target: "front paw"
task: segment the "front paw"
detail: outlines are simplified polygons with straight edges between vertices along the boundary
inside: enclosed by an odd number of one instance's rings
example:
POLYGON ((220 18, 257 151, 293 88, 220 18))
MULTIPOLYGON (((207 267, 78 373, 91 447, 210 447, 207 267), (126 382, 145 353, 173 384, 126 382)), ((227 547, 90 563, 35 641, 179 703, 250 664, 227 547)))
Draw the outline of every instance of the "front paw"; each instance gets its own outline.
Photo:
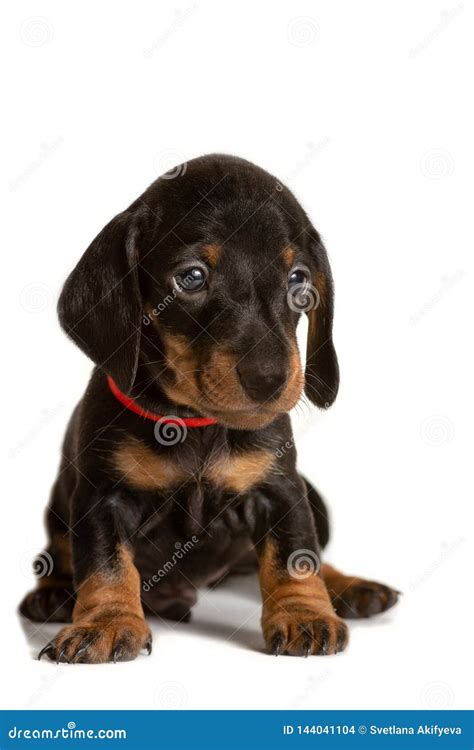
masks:
POLYGON ((262 619, 263 632, 268 651, 274 655, 287 654, 295 656, 322 655, 334 654, 345 649, 348 642, 348 629, 344 621, 332 613, 322 611, 318 613, 305 607, 297 607, 287 611, 282 609, 268 613, 264 612, 262 619))
POLYGON ((133 613, 119 613, 101 616, 90 620, 78 621, 71 625, 63 628, 51 642, 46 645, 38 655, 39 660, 44 654, 58 663, 101 663, 134 660, 144 648, 151 654, 152 635, 149 628, 144 619, 133 613))

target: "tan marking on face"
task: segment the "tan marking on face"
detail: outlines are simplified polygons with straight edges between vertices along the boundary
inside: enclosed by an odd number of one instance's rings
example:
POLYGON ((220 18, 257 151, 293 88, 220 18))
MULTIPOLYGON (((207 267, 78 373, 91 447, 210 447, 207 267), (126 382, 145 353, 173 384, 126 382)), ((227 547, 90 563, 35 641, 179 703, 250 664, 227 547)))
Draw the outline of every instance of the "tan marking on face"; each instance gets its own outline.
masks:
POLYGON ((186 474, 178 465, 168 457, 158 454, 137 438, 131 437, 124 442, 120 444, 113 458, 114 467, 124 481, 135 488, 145 490, 161 490, 168 489, 181 483, 185 480, 186 474))
POLYGON ((162 382, 163 389, 169 399, 182 406, 188 407, 205 416, 215 418, 224 425, 241 429, 259 429, 274 420, 276 416, 289 411, 294 407, 301 395, 304 385, 304 376, 302 371, 299 353, 294 333, 288 333, 290 349, 290 372, 287 384, 278 400, 264 405, 258 405, 249 398, 242 387, 236 370, 237 360, 234 353, 216 346, 207 364, 201 366, 190 342, 185 336, 172 334, 161 331, 165 352, 165 360, 174 377, 173 383, 164 378, 162 382), (200 388, 197 382, 196 376, 198 369, 200 374, 200 388))
POLYGON ((174 372, 176 380, 175 384, 163 383, 163 388, 167 396, 178 404, 188 406, 203 415, 213 417, 226 426, 244 429, 260 429, 280 414, 290 411, 299 399, 304 385, 304 380, 298 348, 294 337, 289 339, 291 351, 290 356, 290 373, 286 387, 277 401, 262 405, 256 405, 245 393, 240 383, 236 369, 237 360, 233 353, 216 347, 209 361, 200 370, 201 392, 196 383, 195 376, 197 364, 187 340, 179 335, 165 338, 170 369, 174 372))
POLYGON ((291 269, 294 263, 296 252, 294 248, 288 245, 283 251, 283 258, 285 266, 289 272, 291 269))
POLYGON ((206 478, 224 489, 240 493, 245 491, 259 482, 263 481, 270 471, 276 457, 272 452, 261 449, 238 454, 231 454, 218 459, 205 474, 206 478))
POLYGON ((209 244, 204 246, 202 254, 203 259, 213 268, 217 266, 222 250, 221 246, 214 244, 209 244))

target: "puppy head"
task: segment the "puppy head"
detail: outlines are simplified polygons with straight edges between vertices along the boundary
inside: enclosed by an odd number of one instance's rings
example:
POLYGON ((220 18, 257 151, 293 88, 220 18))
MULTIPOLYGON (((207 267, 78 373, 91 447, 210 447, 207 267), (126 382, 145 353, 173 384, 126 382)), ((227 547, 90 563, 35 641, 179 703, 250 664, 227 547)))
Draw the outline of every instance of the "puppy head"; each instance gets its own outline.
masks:
POLYGON ((89 357, 112 376, 122 391, 139 395, 133 387, 139 371, 144 371, 172 401, 232 427, 255 430, 294 407, 304 388, 315 405, 326 409, 335 399, 338 387, 338 364, 332 340, 333 295, 332 280, 326 253, 318 234, 291 193, 266 172, 248 162, 234 157, 215 155, 192 160, 173 180, 163 175, 128 209, 113 219, 91 244, 66 282, 59 301, 59 318, 64 329, 89 357), (303 311, 309 318, 306 368, 303 375, 296 339, 296 326, 303 311))

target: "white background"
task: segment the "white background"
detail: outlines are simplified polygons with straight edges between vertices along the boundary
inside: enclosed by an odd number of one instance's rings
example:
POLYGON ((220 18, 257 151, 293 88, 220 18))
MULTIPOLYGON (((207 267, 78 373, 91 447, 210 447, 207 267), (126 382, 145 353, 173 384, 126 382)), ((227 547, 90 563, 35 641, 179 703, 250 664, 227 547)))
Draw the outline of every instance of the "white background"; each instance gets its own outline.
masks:
POLYGON ((59 708, 374 708, 467 707, 467 652, 472 633, 468 530, 473 488, 466 440, 472 436, 472 313, 468 304, 472 296, 472 4, 446 0, 381 2, 220 2, 216 0, 63 3, 58 0, 34 0, 11 4, 0 33, 7 90, 2 99, 3 150, 2 295, 2 435, 3 445, 1 570, 2 574, 2 707, 59 708), (124 665, 62 667, 32 658, 58 626, 42 627, 27 639, 14 608, 31 584, 27 564, 43 543, 42 515, 57 466, 65 422, 86 384, 91 363, 60 333, 54 306, 62 282, 101 227, 135 198, 160 173, 177 162, 214 150, 235 153, 256 162, 290 185, 326 239, 336 283, 335 339, 342 371, 340 397, 328 413, 307 412, 296 421, 301 468, 328 497, 333 519, 333 541, 327 558, 345 571, 386 581, 404 592, 400 605, 380 618, 351 625, 351 644, 345 655, 304 659, 264 655, 255 582, 235 580, 223 590, 203 594, 191 625, 155 625, 153 655, 124 665))

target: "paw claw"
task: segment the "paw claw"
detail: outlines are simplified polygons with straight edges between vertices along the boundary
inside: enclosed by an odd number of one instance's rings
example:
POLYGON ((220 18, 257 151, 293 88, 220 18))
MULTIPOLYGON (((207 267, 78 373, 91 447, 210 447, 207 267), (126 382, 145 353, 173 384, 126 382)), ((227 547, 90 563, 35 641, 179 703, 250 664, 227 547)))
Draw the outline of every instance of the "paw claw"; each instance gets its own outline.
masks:
POLYGON ((264 632, 268 648, 271 654, 276 655, 285 653, 294 656, 325 655, 334 653, 345 648, 348 638, 346 624, 333 614, 327 615, 317 615, 307 610, 302 610, 299 620, 295 614, 289 615, 288 611, 282 613, 278 620, 274 620, 269 631, 264 627, 264 632), (308 619, 309 614, 314 616, 313 620, 308 619))
POLYGON ((319 636, 318 641, 317 649, 316 653, 323 656, 329 654, 330 638, 330 631, 328 626, 323 622, 322 622, 315 628, 319 636))
POLYGON ((58 656, 57 657, 56 662, 57 664, 62 663, 70 663, 66 656, 65 655, 67 648, 67 643, 60 652, 58 656))
POLYGON ((284 639, 282 635, 278 634, 273 640, 271 650, 272 655, 277 656, 279 656, 282 651, 284 643, 284 639))
POLYGON ((51 642, 42 648, 38 655, 38 660, 41 660, 43 655, 47 654, 49 658, 53 658, 50 655, 51 652, 54 651, 54 647, 52 643, 51 642))
POLYGON ((311 630, 311 626, 302 625, 301 628, 303 632, 302 655, 306 658, 312 653, 313 637, 311 630))
POLYGON ((342 652, 347 644, 348 636, 347 626, 345 624, 341 624, 338 630, 336 644, 335 653, 342 652))

